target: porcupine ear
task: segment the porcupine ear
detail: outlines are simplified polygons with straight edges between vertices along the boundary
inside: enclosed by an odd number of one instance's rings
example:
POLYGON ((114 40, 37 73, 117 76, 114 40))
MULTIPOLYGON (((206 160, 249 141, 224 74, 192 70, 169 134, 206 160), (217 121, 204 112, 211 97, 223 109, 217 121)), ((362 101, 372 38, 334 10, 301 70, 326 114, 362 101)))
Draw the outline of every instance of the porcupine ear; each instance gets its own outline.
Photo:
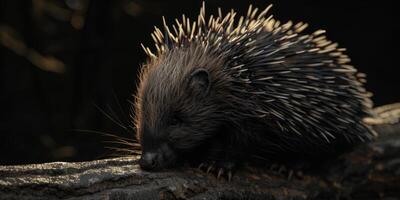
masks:
POLYGON ((210 87, 210 78, 208 70, 207 70, 203 68, 200 68, 193 71, 190 76, 189 82, 189 86, 194 92, 199 94, 203 96, 207 95, 209 91, 210 87))

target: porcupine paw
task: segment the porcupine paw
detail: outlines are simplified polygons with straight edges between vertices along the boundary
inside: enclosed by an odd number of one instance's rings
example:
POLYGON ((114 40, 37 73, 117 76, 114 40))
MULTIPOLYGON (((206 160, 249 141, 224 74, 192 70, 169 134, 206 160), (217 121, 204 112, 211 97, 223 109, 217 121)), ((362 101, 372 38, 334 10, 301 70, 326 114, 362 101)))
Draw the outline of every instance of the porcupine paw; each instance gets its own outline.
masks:
POLYGON ((269 171, 280 175, 286 177, 287 177, 288 180, 290 180, 294 177, 301 178, 303 175, 303 173, 300 167, 301 166, 287 167, 288 166, 281 164, 275 163, 270 165, 269 164, 268 170, 269 168, 269 171))
POLYGON ((218 180, 225 177, 228 181, 231 181, 232 179, 233 174, 236 168, 236 163, 232 161, 207 161, 201 163, 198 168, 204 171, 208 174, 210 173, 215 174, 215 175, 218 180))

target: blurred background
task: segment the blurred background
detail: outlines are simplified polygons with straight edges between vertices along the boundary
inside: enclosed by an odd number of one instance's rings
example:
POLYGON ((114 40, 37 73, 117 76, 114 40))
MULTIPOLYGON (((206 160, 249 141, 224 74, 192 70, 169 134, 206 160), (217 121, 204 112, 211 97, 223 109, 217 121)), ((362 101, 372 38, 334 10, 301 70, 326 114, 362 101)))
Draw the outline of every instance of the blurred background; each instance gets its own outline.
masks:
MULTIPOLYGON (((138 70, 146 58, 139 43, 152 47, 151 33, 154 25, 160 26, 162 22, 161 17, 165 15, 169 23, 184 13, 194 19, 198 13, 202 1, 176 0, 0 0, 0 164, 40 163, 54 161, 80 161, 97 159, 113 156, 114 152, 104 147, 117 145, 104 143, 112 139, 94 131, 109 133, 133 139, 134 134, 119 127, 107 115, 124 124, 130 124, 130 102, 135 91, 138 70)), ((303 21, 309 23, 308 32, 323 29, 327 30, 328 38, 347 48, 353 64, 361 71, 368 75, 367 89, 375 94, 373 98, 376 105, 400 101, 400 87, 399 65, 397 60, 399 39, 398 35, 400 24, 396 21, 394 1, 352 1, 282 0, 278 1, 264 0, 238 1, 206 0, 206 12, 214 14, 219 6, 227 12, 231 7, 244 15, 250 3, 262 9, 273 2, 272 14, 281 21, 303 21)))

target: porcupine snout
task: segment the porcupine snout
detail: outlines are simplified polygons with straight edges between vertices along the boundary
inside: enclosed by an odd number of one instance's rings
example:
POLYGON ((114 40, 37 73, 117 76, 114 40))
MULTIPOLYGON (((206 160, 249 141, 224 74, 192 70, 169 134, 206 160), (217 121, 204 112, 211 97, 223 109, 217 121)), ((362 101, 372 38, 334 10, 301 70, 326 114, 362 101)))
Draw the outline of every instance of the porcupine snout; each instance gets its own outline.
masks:
POLYGON ((153 152, 148 152, 144 154, 143 154, 140 159, 139 162, 140 167, 145 170, 150 170, 154 169, 159 161, 157 161, 159 158, 158 154, 153 152))
POLYGON ((162 144, 158 149, 149 151, 143 151, 141 157, 139 161, 139 164, 142 169, 147 171, 151 171, 168 168, 173 166, 176 162, 176 157, 177 157, 172 149, 166 144, 162 144))

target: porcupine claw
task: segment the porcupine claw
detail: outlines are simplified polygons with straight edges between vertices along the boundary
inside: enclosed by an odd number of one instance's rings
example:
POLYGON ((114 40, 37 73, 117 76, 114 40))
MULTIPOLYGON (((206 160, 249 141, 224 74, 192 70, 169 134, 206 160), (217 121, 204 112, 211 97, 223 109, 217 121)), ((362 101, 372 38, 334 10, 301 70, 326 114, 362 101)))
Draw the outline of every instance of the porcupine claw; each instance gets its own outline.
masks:
POLYGON ((232 179, 232 171, 228 171, 228 181, 230 182, 232 179))
POLYGON ((214 164, 210 164, 212 165, 209 165, 206 171, 207 174, 211 173, 210 172, 210 170, 211 172, 214 167, 214 164))
POLYGON ((294 171, 293 170, 289 170, 288 174, 288 178, 287 176, 288 180, 291 180, 293 176, 294 171))
POLYGON ((225 169, 221 168, 218 170, 217 179, 218 180, 219 180, 221 176, 224 172, 224 170, 225 169))
POLYGON ((198 169, 202 169, 203 166, 204 168, 205 164, 206 163, 200 163, 200 166, 199 164, 198 169))

